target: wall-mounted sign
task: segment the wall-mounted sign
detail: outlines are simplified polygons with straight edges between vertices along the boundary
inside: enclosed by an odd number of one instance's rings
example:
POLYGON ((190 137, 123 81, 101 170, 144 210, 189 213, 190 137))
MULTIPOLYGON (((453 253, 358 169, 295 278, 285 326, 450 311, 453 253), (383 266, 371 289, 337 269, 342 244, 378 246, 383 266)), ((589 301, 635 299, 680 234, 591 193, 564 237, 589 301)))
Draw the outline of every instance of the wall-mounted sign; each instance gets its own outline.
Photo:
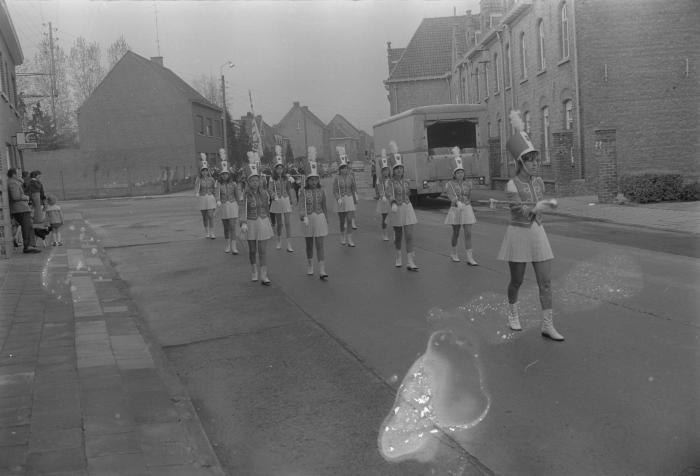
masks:
POLYGON ((38 147, 37 140, 37 136, 35 132, 19 132, 16 134, 17 138, 17 149, 35 149, 38 147))

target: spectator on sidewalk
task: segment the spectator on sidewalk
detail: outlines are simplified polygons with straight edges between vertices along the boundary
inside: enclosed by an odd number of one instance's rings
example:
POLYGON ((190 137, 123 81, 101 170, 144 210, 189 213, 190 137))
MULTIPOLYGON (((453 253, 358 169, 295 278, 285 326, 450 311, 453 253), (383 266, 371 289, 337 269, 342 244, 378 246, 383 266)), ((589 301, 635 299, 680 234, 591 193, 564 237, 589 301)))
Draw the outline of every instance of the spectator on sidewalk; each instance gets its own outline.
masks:
POLYGON ((47 201, 46 212, 52 236, 52 246, 64 246, 61 237, 60 228, 64 222, 61 208, 57 203, 55 196, 51 195, 48 195, 46 201, 47 201))
MULTIPOLYGON (((372 188, 376 190, 377 178, 377 169, 374 161, 371 161, 370 167, 371 171, 372 183, 372 188)), ((381 198, 377 195, 375 195, 375 200, 381 198)))
POLYGON ((38 170, 34 170, 29 175, 30 178, 29 183, 29 195, 31 200, 31 204, 33 208, 33 222, 35 225, 44 223, 44 208, 46 201, 46 197, 43 184, 40 179, 42 173, 38 170))
POLYGON ((37 253, 41 251, 36 248, 36 240, 32 225, 31 211, 29 205, 30 198, 24 191, 24 185, 21 179, 17 177, 17 170, 12 168, 7 171, 8 183, 8 191, 10 206, 10 212, 13 218, 20 224, 21 228, 23 244, 23 253, 37 253))

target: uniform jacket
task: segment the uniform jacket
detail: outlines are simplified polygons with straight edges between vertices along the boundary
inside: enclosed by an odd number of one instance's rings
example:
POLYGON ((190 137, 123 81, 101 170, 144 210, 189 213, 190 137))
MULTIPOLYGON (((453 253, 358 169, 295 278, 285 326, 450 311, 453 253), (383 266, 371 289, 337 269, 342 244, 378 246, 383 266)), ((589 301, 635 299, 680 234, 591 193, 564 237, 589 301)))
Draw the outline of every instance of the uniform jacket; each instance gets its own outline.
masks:
POLYGON ((294 195, 292 192, 292 183, 287 179, 281 177, 275 180, 271 180, 268 187, 268 191, 270 192, 272 200, 279 198, 285 197, 291 200, 294 195))
POLYGON ((470 195, 472 186, 471 181, 465 180, 460 181, 456 180, 452 180, 447 183, 445 188, 453 207, 456 207, 458 201, 468 205, 470 204, 470 195))
POLYGON ((240 199, 241 194, 238 185, 235 181, 231 180, 227 182, 219 182, 218 189, 217 201, 224 203, 227 202, 232 202, 237 203, 240 199))
POLYGON ((401 179, 402 180, 397 180, 393 179, 388 180, 387 187, 387 197, 392 203, 395 202, 399 205, 403 203, 410 203, 410 190, 408 181, 401 179))
POLYGON ((199 196, 212 195, 217 196, 218 182, 212 177, 203 178, 198 176, 195 182, 195 194, 199 196))
POLYGON ((255 220, 259 218, 264 218, 269 217, 270 195, 266 190, 259 188, 257 192, 253 192, 252 190, 248 189, 244 192, 243 197, 245 212, 245 220, 255 220))
POLYGON ((332 187, 334 196, 337 201, 342 196, 351 196, 354 198, 356 197, 357 191, 355 180, 353 176, 349 174, 344 176, 338 175, 334 178, 332 187))
POLYGON ((541 177, 532 177, 530 181, 524 181, 516 176, 507 183, 506 190, 507 199, 510 203, 510 207, 511 217, 510 224, 515 226, 530 227, 533 221, 541 222, 541 212, 534 212, 535 203, 544 199, 544 183, 541 177))
POLYGON ((300 191, 302 195, 299 206, 299 211, 301 218, 302 218, 308 214, 316 213, 318 214, 322 213, 326 214, 327 212, 326 199, 324 190, 321 188, 307 189, 305 188, 300 191))
POLYGON ((23 183, 20 179, 14 177, 8 179, 8 194, 10 205, 10 213, 17 213, 30 212, 29 199, 25 193, 23 183))

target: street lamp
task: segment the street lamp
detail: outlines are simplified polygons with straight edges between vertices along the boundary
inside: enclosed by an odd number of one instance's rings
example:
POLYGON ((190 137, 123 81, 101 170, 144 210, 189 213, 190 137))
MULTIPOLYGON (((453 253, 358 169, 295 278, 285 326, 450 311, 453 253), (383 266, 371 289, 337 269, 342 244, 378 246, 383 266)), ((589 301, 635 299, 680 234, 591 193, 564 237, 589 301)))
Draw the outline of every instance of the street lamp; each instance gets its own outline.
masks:
POLYGON ((223 128, 224 150, 225 150, 227 159, 228 159, 227 137, 227 133, 226 104, 225 81, 223 70, 224 67, 232 68, 236 65, 232 62, 228 61, 220 66, 221 83, 222 97, 223 103, 222 116, 223 128))

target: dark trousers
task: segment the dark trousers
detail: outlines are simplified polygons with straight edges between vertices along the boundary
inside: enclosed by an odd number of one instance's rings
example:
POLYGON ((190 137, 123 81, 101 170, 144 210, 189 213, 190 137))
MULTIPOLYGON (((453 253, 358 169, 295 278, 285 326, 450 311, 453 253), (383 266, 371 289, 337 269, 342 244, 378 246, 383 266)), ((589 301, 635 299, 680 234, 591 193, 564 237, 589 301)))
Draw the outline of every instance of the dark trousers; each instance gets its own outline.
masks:
POLYGON ((20 224, 21 228, 23 243, 23 247, 25 250, 31 247, 35 247, 36 243, 36 238, 34 234, 33 226, 32 221, 31 212, 27 211, 28 212, 15 213, 11 216, 20 224))

